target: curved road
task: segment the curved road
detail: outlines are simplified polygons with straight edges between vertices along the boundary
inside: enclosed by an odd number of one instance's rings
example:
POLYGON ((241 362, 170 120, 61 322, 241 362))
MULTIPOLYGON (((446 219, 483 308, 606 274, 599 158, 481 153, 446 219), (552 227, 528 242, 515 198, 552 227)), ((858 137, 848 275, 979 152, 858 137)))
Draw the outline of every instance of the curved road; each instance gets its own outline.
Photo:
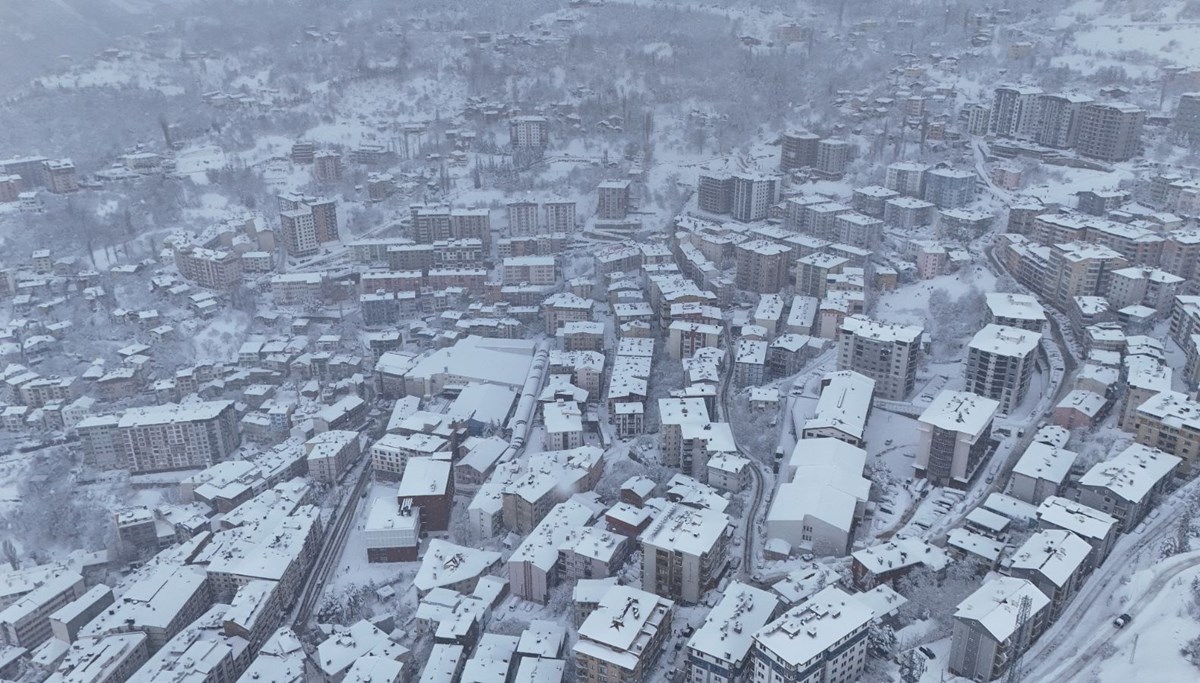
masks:
MULTIPOLYGON (((1127 577, 1126 571, 1131 561, 1142 552, 1156 552, 1158 543, 1175 533, 1178 517, 1173 513, 1177 506, 1199 488, 1200 480, 1194 480, 1179 489, 1155 508, 1159 512, 1158 519, 1150 520, 1142 532, 1134 532, 1121 538, 1105 562, 1093 573, 1057 619, 1024 654, 1022 661, 1026 663, 1025 680, 1066 681, 1085 672, 1102 657, 1103 646, 1112 642, 1114 635, 1110 621, 1119 612, 1108 605, 1108 600, 1127 577), (1096 626, 1090 633, 1085 627, 1096 626)), ((1154 566, 1161 573, 1151 584, 1134 596, 1121 610, 1136 618, 1151 597, 1181 572, 1200 564, 1200 556, 1174 556, 1154 566)))

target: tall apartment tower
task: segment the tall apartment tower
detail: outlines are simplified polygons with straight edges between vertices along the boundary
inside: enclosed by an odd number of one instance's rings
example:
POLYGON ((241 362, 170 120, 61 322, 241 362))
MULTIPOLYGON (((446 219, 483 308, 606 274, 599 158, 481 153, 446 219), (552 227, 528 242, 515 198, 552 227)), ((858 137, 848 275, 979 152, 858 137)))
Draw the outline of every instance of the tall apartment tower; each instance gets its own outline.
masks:
POLYGON ((551 233, 558 232, 573 233, 576 228, 576 203, 572 201, 551 201, 543 204, 546 228, 551 233))
POLYGON ((1000 413, 1011 414, 1026 397, 1036 361, 1036 351, 1041 338, 1040 333, 1018 328, 989 324, 979 331, 970 342, 966 370, 966 390, 971 393, 998 401, 1000 413))
POLYGON ((1076 148, 1081 155, 1107 161, 1124 161, 1130 159, 1140 151, 1142 130, 1146 112, 1139 107, 1126 103, 1091 103, 1082 107, 1076 148))
POLYGON ((975 196, 977 180, 976 175, 973 171, 945 168, 935 168, 925 174, 924 191, 923 199, 942 209, 950 209, 962 207, 972 202, 975 196))
POLYGON ((1041 145, 1058 149, 1067 149, 1075 146, 1077 140, 1082 108, 1093 101, 1091 97, 1074 94, 1043 94, 1040 99, 1039 110, 1039 123, 1036 141, 1041 145))
POLYGON ((815 167, 817 162, 817 148, 820 137, 807 131, 794 131, 786 133, 782 136, 780 170, 785 171, 800 168, 815 167))
POLYGON ((848 141, 831 138, 819 140, 817 147, 817 158, 815 168, 818 173, 826 177, 837 178, 844 175, 846 167, 850 160, 852 148, 848 141))
POLYGON ((906 196, 921 198, 923 194, 925 173, 929 171, 929 165, 907 162, 896 162, 889 165, 886 170, 885 187, 906 196))
POLYGON ((1174 131, 1188 140, 1192 145, 1200 141, 1200 92, 1193 92, 1180 95, 1173 123, 1174 131))
POLYGON ((522 149, 544 149, 549 143, 548 129, 548 120, 542 116, 518 116, 509 120, 510 144, 513 148, 522 149))
POLYGON ((875 393, 881 399, 903 401, 915 388, 916 370, 920 363, 921 341, 924 330, 920 326, 884 323, 861 316, 850 316, 844 319, 838 333, 838 370, 851 370, 875 380, 875 393))
POLYGON ((767 219, 770 208, 777 200, 779 189, 779 181, 777 177, 763 175, 739 173, 732 176, 730 215, 736 220, 742 222, 750 222, 767 219))
POLYGON ((598 187, 598 197, 597 218, 604 220, 621 220, 627 217, 629 211, 631 184, 629 180, 603 181, 598 187))
POLYGON ((1039 118, 1039 108, 1042 92, 1039 88, 1006 84, 995 88, 991 117, 991 128, 998 136, 1028 140, 1035 140, 1039 118))
POLYGON ((729 214, 731 210, 733 179, 731 175, 721 172, 702 172, 698 177, 697 194, 698 208, 702 211, 715 214, 729 214))
POLYGON ((280 212, 281 241, 290 256, 306 256, 316 254, 320 249, 321 244, 337 240, 339 236, 336 201, 331 199, 306 197, 301 195, 279 195, 278 200, 280 212))
POLYGON ((518 201, 508 203, 506 207, 509 230, 509 234, 515 236, 535 235, 538 231, 539 206, 536 202, 518 201))

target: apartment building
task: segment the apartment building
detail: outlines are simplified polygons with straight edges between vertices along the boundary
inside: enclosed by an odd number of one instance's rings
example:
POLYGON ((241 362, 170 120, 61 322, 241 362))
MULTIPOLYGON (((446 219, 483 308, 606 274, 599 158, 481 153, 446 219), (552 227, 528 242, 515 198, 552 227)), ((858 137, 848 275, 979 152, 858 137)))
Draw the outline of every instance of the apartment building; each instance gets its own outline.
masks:
POLYGON ((632 587, 616 585, 608 589, 596 607, 581 624, 578 630, 578 640, 572 649, 577 678, 584 683, 638 683, 644 681, 664 649, 664 644, 671 633, 674 605, 672 601, 632 587))
POLYGON ((730 214, 732 207, 733 179, 730 174, 723 172, 702 171, 698 177, 697 190, 697 206, 702 211, 719 215, 730 214))
POLYGON ((728 548, 732 535, 729 516, 724 513, 704 508, 695 508, 675 502, 663 510, 639 537, 643 555, 642 568, 642 589, 677 602, 692 604, 699 602, 704 593, 713 588, 724 572, 728 562, 728 548))
POLYGON ((1088 542, 1071 532, 1062 530, 1041 530, 1033 535, 1004 562, 1004 570, 1009 576, 1025 579, 1033 583, 1049 600, 1049 619, 1056 619, 1067 604, 1073 599, 1090 569, 1088 561, 1093 549, 1088 542))
POLYGON ((930 170, 930 166, 922 164, 907 162, 895 162, 887 166, 884 186, 904 196, 919 198, 923 196, 924 188, 925 173, 930 170))
POLYGON ((830 585, 791 609, 778 619, 769 623, 754 634, 753 658, 753 682, 758 683, 790 683, 794 681, 826 681, 830 683, 848 683, 858 680, 864 671, 868 636, 874 613, 862 600, 830 585))
POLYGON ((751 649, 754 643, 754 635, 774 619, 781 605, 779 599, 771 593, 734 581, 726 587, 719 602, 708 612, 704 622, 686 642, 686 683, 743 683, 750 680, 751 666, 751 649))
POLYGON ((1021 85, 1003 84, 995 89, 991 113, 990 128, 997 136, 1027 140, 1034 140, 1038 132, 1042 92, 1039 88, 1021 85))
POLYGON ((973 201, 975 197, 977 177, 975 172, 971 171, 948 168, 934 168, 924 174, 924 188, 922 198, 941 209, 953 209, 965 206, 973 201))
POLYGON ((630 210, 632 181, 626 180, 603 181, 598 187, 598 198, 597 217, 602 220, 621 220, 626 218, 630 210))
POLYGON ((736 173, 731 176, 730 201, 730 214, 734 220, 741 222, 752 222, 767 219, 771 206, 778 200, 779 182, 778 177, 756 174, 736 173))
POLYGON ((1182 393, 1165 390, 1142 402, 1134 409, 1132 429, 1136 442, 1178 457, 1182 460, 1179 470, 1180 476, 1190 476, 1200 453, 1200 404, 1182 393))
POLYGON ((817 166, 817 153, 820 136, 807 131, 789 131, 781 136, 781 151, 780 170, 785 171, 801 168, 811 168, 817 166))
POLYGON ((1022 329, 993 324, 989 324, 974 336, 969 345, 965 374, 966 391, 999 401, 999 413, 1012 414, 1027 395, 1030 383, 1036 364, 1035 356, 1041 339, 1041 333, 1022 329))
POLYGON ((502 282, 507 285, 528 284, 538 286, 553 285, 557 276, 556 259, 552 256, 524 256, 522 257, 509 257, 504 259, 502 265, 502 282))
MULTIPOLYGON (((116 465, 135 473, 206 467, 225 459, 240 445, 237 415, 232 401, 211 401, 179 405, 173 404, 128 409, 114 422, 107 422, 103 428, 117 455, 116 465)), ((105 441, 99 434, 93 434, 91 440, 105 441)), ((92 453, 91 457, 98 458, 102 453, 92 453)))
POLYGON ((53 636, 53 630, 50 615, 83 595, 85 590, 83 577, 76 572, 65 569, 0 611, 0 633, 7 645, 32 650, 53 636))
POLYGON ((740 289, 760 293, 778 293, 788 283, 788 267, 790 260, 790 249, 783 245, 766 240, 748 240, 736 246, 736 286, 740 289))
POLYGON ((506 204, 506 210, 509 234, 513 236, 523 236, 537 234, 539 225, 539 206, 536 202, 524 201, 515 201, 506 204))
POLYGON ((545 227, 551 233, 573 233, 576 228, 576 203, 572 201, 548 201, 543 204, 545 227))
POLYGON ((311 198, 298 195, 279 196, 281 240, 288 254, 294 257, 303 257, 317 254, 325 243, 339 240, 339 227, 335 200, 319 198, 311 198))
POLYGON ((843 176, 846 168, 852 157, 853 148, 847 140, 829 138, 819 140, 817 144, 815 171, 820 175, 827 178, 839 178, 843 176))
POLYGON ((1106 161, 1125 161, 1140 153, 1142 131, 1146 111, 1132 104, 1116 102, 1094 102, 1082 105, 1075 149, 1082 155, 1106 161))
POLYGON ((958 605, 954 615, 949 668, 952 673, 974 681, 985 682, 994 680, 1005 674, 1012 661, 1033 642, 1050 621, 1050 599, 1031 582, 1021 578, 999 577, 990 580, 958 605), (1022 603, 1028 605, 1028 616, 1022 621, 1020 617, 1022 603))
POLYGON ((1074 93, 1058 93, 1054 94, 1042 94, 1039 98, 1036 142, 1040 145, 1057 149, 1070 149, 1076 145, 1081 121, 1081 112, 1084 106, 1093 102, 1092 98, 1074 93))
POLYGON ((854 371, 875 381, 875 392, 878 397, 888 400, 904 401, 914 388, 917 369, 920 363, 921 343, 924 330, 919 326, 884 323, 861 316, 853 315, 845 318, 838 330, 838 369, 854 371))
POLYGON ((1081 478, 1071 493, 1072 500, 1117 518, 1122 533, 1128 533, 1137 527, 1153 505, 1155 497, 1165 489, 1172 477, 1178 473, 1182 459, 1158 449, 1136 442, 1109 459, 1095 464, 1081 478))
POLYGON ((999 401, 971 393, 947 390, 940 392, 918 419, 919 441, 914 467, 916 478, 928 478, 936 485, 966 488, 993 446, 991 435, 992 422, 999 408, 999 401))
POLYGON ((214 250, 192 245, 188 245, 174 249, 175 263, 181 277, 205 288, 227 290, 235 287, 242 282, 242 259, 235 252, 223 250, 214 250))
POLYGON ((542 150, 549 144, 549 125, 547 117, 532 115, 512 117, 509 122, 510 146, 516 149, 525 149, 542 150))

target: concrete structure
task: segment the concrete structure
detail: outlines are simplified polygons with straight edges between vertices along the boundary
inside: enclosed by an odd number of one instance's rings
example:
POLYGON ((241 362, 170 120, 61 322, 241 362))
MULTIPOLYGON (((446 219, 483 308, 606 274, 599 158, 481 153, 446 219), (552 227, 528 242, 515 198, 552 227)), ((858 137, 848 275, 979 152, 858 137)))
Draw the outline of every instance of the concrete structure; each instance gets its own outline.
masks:
POLYGON ((624 586, 612 586, 604 595, 596 607, 580 625, 576 644, 572 648, 578 680, 584 683, 639 683, 644 680, 662 652, 664 644, 670 633, 674 608, 674 602, 637 589, 624 586))
POLYGON ((858 680, 864 671, 869 628, 875 612, 857 598, 836 587, 831 586, 821 590, 754 634, 753 663, 753 682, 758 683, 790 683, 796 681, 832 681, 846 682, 858 680))
POLYGON ((999 408, 997 401, 970 393, 946 390, 940 393, 919 418, 919 444, 914 466, 916 477, 929 479, 936 485, 965 488, 992 449, 991 428, 993 419, 999 408))
POLYGON ((920 363, 922 327, 884 323, 861 316, 849 316, 843 320, 838 332, 838 370, 850 370, 875 380, 875 393, 882 399, 904 401, 915 387, 916 371, 920 363))
POLYGON ((999 401, 999 412, 1011 415, 1022 402, 1027 394, 1036 363, 1035 357, 1041 337, 1039 332, 993 324, 989 324, 974 336, 969 345, 965 373, 966 391, 999 401))
POLYGON ((976 681, 987 682, 1002 676, 1017 655, 1027 649, 1048 624, 1050 599, 1032 583, 1024 579, 1009 577, 993 578, 959 604, 954 616, 953 635, 949 666, 951 673, 976 681), (1028 616, 1022 624, 1018 620, 1021 604, 1026 601, 1028 605, 1028 616))
POLYGON ((1137 155, 1141 149, 1141 136, 1146 112, 1139 107, 1127 103, 1111 102, 1094 102, 1084 105, 1081 110, 1076 143, 1077 150, 1081 155, 1108 161, 1125 161, 1137 155))
POLYGON ((642 589, 679 602, 690 604, 699 602, 704 593, 713 588, 728 563, 727 550, 732 534, 729 517, 724 513, 702 508, 698 509, 676 503, 669 506, 655 518, 639 538, 643 552, 642 589))

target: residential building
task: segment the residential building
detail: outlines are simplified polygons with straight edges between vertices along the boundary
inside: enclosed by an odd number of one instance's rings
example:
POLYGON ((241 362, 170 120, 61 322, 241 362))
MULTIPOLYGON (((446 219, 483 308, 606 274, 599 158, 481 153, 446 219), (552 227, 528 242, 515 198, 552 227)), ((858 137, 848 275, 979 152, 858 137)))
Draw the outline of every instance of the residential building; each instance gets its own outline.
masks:
POLYGON ((702 171, 699 176, 697 187, 697 205, 700 210, 709 213, 722 215, 730 213, 732 209, 733 179, 728 173, 720 172, 702 171))
POLYGON ((1043 92, 1039 88, 1019 85, 1003 84, 995 89, 992 107, 990 128, 998 136, 1032 141, 1036 138, 1040 121, 1040 109, 1043 92))
POLYGON ((1084 106, 1093 102, 1092 98, 1072 93, 1043 94, 1039 97, 1038 108, 1038 120, 1036 141, 1039 145, 1057 149, 1068 149, 1076 146, 1081 119, 1081 111, 1084 106))
POLYGON ((543 150, 549 143, 548 129, 549 129, 548 119, 544 116, 526 115, 514 117, 509 120, 510 146, 516 149, 522 149, 543 150))
POLYGON ((921 341, 925 330, 917 326, 886 323, 855 315, 846 317, 842 322, 837 335, 839 370, 851 370, 875 381, 875 394, 882 399, 900 401, 905 400, 915 387, 916 372, 920 363, 921 341))
POLYGON ((815 170, 822 176, 829 178, 839 178, 843 176, 846 168, 852 156, 853 148, 849 142, 845 140, 829 138, 819 140, 817 144, 815 170))
POLYGON ((1047 318, 1044 308, 1035 296, 1024 294, 989 292, 986 296, 986 302, 989 312, 989 323, 1010 328, 1017 328, 1039 333, 1044 329, 1047 318))
POLYGON ((798 681, 848 682, 858 680, 864 671, 868 636, 874 613, 864 602, 834 586, 829 586, 799 604, 754 634, 753 659, 753 682, 758 683, 787 683, 798 681))
POLYGON ((686 650, 687 671, 685 680, 689 683, 744 683, 750 680, 751 666, 751 649, 754 643, 754 635, 774 619, 780 607, 780 601, 772 594, 736 581, 726 587, 719 602, 710 610, 703 623, 687 641, 686 650))
POLYGON ((1132 428, 1137 443, 1166 452, 1181 459, 1179 474, 1186 477, 1191 476, 1200 453, 1200 404, 1181 392, 1163 391, 1140 403, 1134 410, 1132 428))
POLYGON ((1200 142, 1200 92, 1181 93, 1177 105, 1173 125, 1174 131, 1190 143, 1200 142))
POLYGON ((949 665, 951 673, 976 681, 989 682, 1002 676, 1017 657, 1029 647, 1049 622, 1051 600, 1031 582, 1021 578, 1000 577, 992 579, 959 604, 954 614, 953 635, 949 665), (1022 611, 1027 615, 1022 619, 1022 611))
POLYGON ((787 171, 800 168, 811 168, 817 166, 817 153, 820 136, 807 131, 789 131, 781 136, 781 151, 780 170, 787 171))
POLYGON ((631 181, 627 180, 603 181, 598 187, 598 198, 597 217, 602 220, 621 220, 626 218, 631 208, 631 181))
POLYGON ((933 484, 965 488, 991 452, 993 445, 991 434, 992 421, 999 408, 999 401, 966 392, 943 390, 918 418, 919 442, 914 467, 916 477, 929 479, 933 484))
POLYGON ((1146 111, 1132 104, 1117 102, 1092 102, 1084 105, 1081 110, 1075 149, 1082 155, 1107 161, 1125 161, 1140 153, 1142 129, 1146 111))
POLYGON ((736 246, 736 285, 739 289, 761 293, 778 293, 788 283, 788 266, 790 262, 790 249, 776 242, 761 239, 746 241, 736 246))
POLYGON ((1036 352, 1041 339, 1039 332, 993 324, 989 324, 974 336, 969 345, 965 374, 967 391, 999 401, 999 413, 1012 414, 1025 399, 1036 364, 1036 352))
POLYGON ((742 173, 734 173, 731 179, 730 204, 730 213, 734 220, 742 222, 752 222, 767 219, 770 207, 778 200, 779 188, 779 178, 772 176, 742 173))
POLYGON ((801 434, 801 439, 834 438, 856 447, 865 447, 865 430, 871 411, 876 382, 867 376, 848 370, 840 370, 828 374, 822 379, 820 396, 812 416, 804 422, 801 434))
POLYGON ((674 605, 672 601, 635 588, 617 585, 609 588, 594 610, 583 621, 578 630, 578 640, 572 649, 577 678, 584 683, 638 683, 644 681, 660 655, 671 632, 674 605))
POLYGON ((1130 446, 1107 460, 1097 463, 1084 474, 1071 492, 1073 500, 1117 518, 1122 533, 1129 533, 1140 523, 1154 503, 1155 496, 1163 491, 1179 467, 1182 459, 1159 450, 1137 443, 1130 446))
POLYGON ((642 573, 642 588, 657 595, 688 604, 696 604, 706 592, 715 587, 728 562, 728 546, 732 536, 729 515, 712 510, 673 503, 661 512, 639 538, 643 554, 642 573))
POLYGON ((1074 597, 1090 569, 1088 561, 1093 549, 1088 542, 1071 532, 1062 530, 1042 530, 1033 535, 1005 561, 1004 569, 1009 576, 1029 580, 1050 599, 1049 619, 1057 618, 1063 609, 1074 597))
POLYGON ((962 207, 974 201, 977 179, 976 172, 949 168, 934 168, 924 174, 924 189, 922 198, 941 209, 952 209, 962 207))

